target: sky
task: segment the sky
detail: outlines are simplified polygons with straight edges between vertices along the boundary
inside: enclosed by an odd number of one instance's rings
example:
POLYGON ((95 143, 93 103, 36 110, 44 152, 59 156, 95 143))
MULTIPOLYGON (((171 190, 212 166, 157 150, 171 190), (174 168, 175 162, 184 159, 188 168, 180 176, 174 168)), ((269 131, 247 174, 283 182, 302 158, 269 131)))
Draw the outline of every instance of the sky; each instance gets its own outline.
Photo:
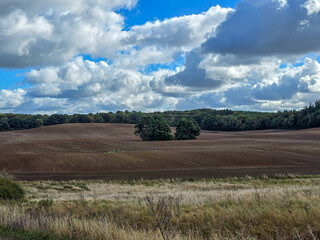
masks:
POLYGON ((0 0, 0 112, 37 114, 106 112, 122 110, 151 112, 156 111, 197 109, 201 108, 228 109, 252 111, 270 111, 299 109, 320 98, 320 0, 164 0, 160 1, 140 0, 0 0))

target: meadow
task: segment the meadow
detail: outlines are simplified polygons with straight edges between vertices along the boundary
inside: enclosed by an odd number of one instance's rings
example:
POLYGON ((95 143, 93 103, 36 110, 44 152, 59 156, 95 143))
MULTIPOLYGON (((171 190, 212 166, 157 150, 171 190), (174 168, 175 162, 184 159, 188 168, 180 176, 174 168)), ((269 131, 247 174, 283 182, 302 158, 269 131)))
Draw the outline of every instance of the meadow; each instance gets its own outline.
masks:
POLYGON ((190 178, 147 180, 143 179, 131 180, 115 180, 40 181, 19 181, 26 194, 25 199, 17 201, 0 201, 0 235, 12 239, 152 239, 284 239, 318 239, 320 235, 320 175, 276 175, 272 177, 263 176, 258 177, 212 178, 190 178))

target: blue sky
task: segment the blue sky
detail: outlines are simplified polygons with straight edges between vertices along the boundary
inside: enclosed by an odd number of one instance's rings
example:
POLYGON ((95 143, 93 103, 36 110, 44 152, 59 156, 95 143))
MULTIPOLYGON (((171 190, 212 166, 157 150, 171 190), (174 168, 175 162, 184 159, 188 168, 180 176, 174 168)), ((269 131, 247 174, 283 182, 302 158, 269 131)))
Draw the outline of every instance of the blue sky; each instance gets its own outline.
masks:
POLYGON ((206 11, 211 7, 215 5, 219 5, 223 7, 229 7, 234 8, 239 0, 187 0, 183 1, 179 0, 166 0, 160 1, 140 0, 137 7, 131 10, 120 11, 125 15, 126 19, 126 27, 130 27, 136 25, 141 25, 148 21, 160 20, 187 15, 196 14, 206 11))
POLYGON ((68 2, 51 0, 43 2, 39 0, 30 0, 28 5, 22 0, 0 2, 0 112, 33 113, 49 114, 54 113, 81 113, 126 110, 151 111, 172 110, 182 110, 198 108, 225 108, 264 111, 274 111, 288 109, 298 109, 318 99, 320 95, 320 66, 319 61, 320 39, 320 0, 212 0, 208 1, 184 0, 165 0, 161 1, 139 0, 120 0, 114 1, 82 0, 68 2))
POLYGON ((0 77, 1 81, 0 84, 0 88, 5 89, 13 89, 17 87, 23 80, 25 71, 23 70, 1 69, 0 73, 0 77))

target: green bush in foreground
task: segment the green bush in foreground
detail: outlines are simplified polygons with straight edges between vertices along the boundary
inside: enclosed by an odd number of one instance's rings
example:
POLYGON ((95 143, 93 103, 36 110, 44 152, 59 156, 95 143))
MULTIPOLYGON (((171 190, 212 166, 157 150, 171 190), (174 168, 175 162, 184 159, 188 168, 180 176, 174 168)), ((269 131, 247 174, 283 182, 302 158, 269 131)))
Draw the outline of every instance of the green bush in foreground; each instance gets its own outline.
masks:
POLYGON ((18 200, 24 198, 25 193, 24 192, 24 191, 20 186, 19 184, 15 182, 8 178, 1 176, 0 179, 0 199, 7 200, 18 200))

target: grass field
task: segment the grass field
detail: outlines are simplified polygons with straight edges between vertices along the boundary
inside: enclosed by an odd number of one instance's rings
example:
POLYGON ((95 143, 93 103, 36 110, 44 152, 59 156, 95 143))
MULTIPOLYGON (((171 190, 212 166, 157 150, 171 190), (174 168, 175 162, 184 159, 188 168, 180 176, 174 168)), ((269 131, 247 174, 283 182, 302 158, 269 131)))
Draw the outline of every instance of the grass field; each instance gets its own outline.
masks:
POLYGON ((320 176, 316 175, 311 176, 280 175, 271 177, 264 176, 256 178, 251 177, 214 179, 163 179, 157 180, 71 181, 54 182, 50 181, 26 182, 20 182, 27 194, 26 200, 15 202, 0 201, 0 235, 14 239, 163 239, 159 226, 168 226, 162 230, 169 239, 318 239, 320 235, 320 176), (154 213, 148 204, 147 199, 151 200, 154 213), (170 217, 162 221, 165 214, 170 217))
POLYGON ((143 142, 133 134, 133 125, 123 124, 66 124, 57 126, 44 127, 36 129, 0 133, 0 169, 4 168, 21 180, 51 180, 93 179, 140 178, 210 177, 251 176, 295 173, 296 174, 320 174, 319 150, 320 146, 320 128, 295 131, 270 130, 264 131, 232 132, 217 132, 203 131, 199 139, 189 141, 143 142))

